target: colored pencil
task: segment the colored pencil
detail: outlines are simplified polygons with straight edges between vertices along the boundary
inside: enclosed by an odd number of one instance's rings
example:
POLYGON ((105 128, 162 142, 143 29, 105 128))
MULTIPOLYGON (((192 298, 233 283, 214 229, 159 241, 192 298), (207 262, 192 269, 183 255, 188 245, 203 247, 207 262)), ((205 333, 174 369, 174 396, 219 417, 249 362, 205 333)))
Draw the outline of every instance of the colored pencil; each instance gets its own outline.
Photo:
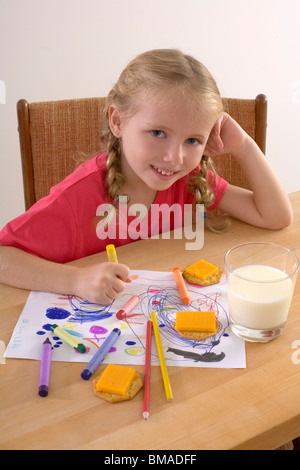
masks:
POLYGON ((173 401, 173 397, 170 383, 167 369, 164 355, 161 340, 159 329, 155 312, 151 311, 151 317, 153 325, 154 334, 156 342, 157 350, 158 352, 161 369, 163 381, 165 389, 167 400, 169 402, 173 401))
POLYGON ((173 273, 176 283, 182 302, 189 306, 190 303, 190 298, 181 272, 179 268, 177 267, 173 269, 173 273))
POLYGON ((150 413, 150 386, 151 364, 151 353, 152 331, 152 322, 147 320, 146 339, 146 346, 145 367, 144 390, 143 413, 143 417, 146 421, 149 417, 150 413))

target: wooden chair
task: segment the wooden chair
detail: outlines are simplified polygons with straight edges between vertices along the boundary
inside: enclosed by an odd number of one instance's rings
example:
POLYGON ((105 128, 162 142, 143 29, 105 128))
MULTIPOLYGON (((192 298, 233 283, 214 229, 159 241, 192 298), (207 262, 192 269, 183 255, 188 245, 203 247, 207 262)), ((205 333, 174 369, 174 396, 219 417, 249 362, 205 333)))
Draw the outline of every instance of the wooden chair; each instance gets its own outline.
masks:
MULTIPOLYGON (((45 102, 29 103, 23 99, 17 102, 18 123, 26 210, 30 208, 37 200, 49 194, 50 188, 60 182, 82 162, 99 153, 106 151, 106 143, 101 137, 101 131, 103 127, 103 111, 105 98, 88 98, 45 102)), ((266 133, 267 101, 265 96, 261 94, 254 100, 223 98, 224 108, 244 129, 258 144, 262 151, 265 152, 266 133)), ((214 163, 218 173, 232 184, 248 188, 248 183, 241 169, 232 156, 228 155, 214 157, 214 163)))

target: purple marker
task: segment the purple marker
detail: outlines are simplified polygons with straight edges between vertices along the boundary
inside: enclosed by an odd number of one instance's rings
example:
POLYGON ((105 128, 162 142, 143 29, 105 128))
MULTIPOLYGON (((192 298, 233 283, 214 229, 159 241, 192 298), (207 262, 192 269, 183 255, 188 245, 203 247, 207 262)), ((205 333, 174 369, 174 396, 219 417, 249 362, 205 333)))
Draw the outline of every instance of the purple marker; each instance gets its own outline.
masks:
POLYGON ((39 395, 42 397, 46 397, 48 395, 49 383, 50 374, 51 360, 51 355, 52 345, 48 337, 43 344, 42 353, 40 373, 39 391, 39 395))

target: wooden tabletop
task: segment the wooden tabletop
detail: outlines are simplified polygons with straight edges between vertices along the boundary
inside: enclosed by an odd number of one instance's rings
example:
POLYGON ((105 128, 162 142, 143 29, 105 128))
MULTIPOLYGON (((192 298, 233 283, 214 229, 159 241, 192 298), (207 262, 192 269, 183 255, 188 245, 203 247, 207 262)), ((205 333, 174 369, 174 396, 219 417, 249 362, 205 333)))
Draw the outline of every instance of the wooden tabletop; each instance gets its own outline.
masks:
MULTIPOLYGON (((292 362, 293 343, 298 340, 300 345, 300 277, 298 277, 288 319, 283 335, 279 338, 266 344, 246 343, 247 369, 217 369, 172 367, 168 368, 174 399, 172 403, 167 403, 159 366, 151 367, 150 419, 142 420, 143 393, 139 393, 132 401, 112 405, 94 396, 91 390, 91 383, 81 380, 82 364, 53 362, 51 368, 51 392, 47 398, 40 398, 37 393, 40 369, 39 361, 19 359, 6 359, 6 365, 2 356, 3 342, 7 345, 28 296, 29 292, 0 284, 0 424, 0 449, 73 449, 138 450, 255 449, 273 449, 300 435, 300 366, 292 362)), ((266 241, 281 244, 291 249, 300 257, 300 192, 289 195, 294 209, 294 221, 292 226, 279 231, 270 231, 253 227, 233 219, 230 231, 220 235, 205 230, 204 246, 201 251, 185 251, 185 240, 142 240, 118 249, 119 262, 125 262, 130 268, 169 271, 175 266, 183 268, 201 257, 222 267, 225 252, 234 245, 249 241, 266 241)), ((102 253, 76 262, 85 265, 106 260, 106 254, 102 253)), ((143 377, 144 367, 136 366, 143 377)))

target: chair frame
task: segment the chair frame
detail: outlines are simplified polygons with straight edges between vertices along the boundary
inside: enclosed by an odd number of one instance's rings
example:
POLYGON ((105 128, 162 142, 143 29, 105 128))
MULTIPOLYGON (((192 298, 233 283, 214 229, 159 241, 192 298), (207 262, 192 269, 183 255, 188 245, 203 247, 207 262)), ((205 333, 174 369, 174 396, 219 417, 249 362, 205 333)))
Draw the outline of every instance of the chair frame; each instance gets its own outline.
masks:
MULTIPOLYGON (((27 211, 36 201, 34 182, 34 174, 30 130, 30 104, 24 99, 20 99, 17 104, 18 127, 20 147, 22 167, 25 205, 27 211)), ((263 94, 258 94, 255 99, 255 140, 263 153, 265 153, 266 141, 267 115, 267 97, 263 94)), ((231 99, 227 97, 226 101, 230 101, 231 99)))

